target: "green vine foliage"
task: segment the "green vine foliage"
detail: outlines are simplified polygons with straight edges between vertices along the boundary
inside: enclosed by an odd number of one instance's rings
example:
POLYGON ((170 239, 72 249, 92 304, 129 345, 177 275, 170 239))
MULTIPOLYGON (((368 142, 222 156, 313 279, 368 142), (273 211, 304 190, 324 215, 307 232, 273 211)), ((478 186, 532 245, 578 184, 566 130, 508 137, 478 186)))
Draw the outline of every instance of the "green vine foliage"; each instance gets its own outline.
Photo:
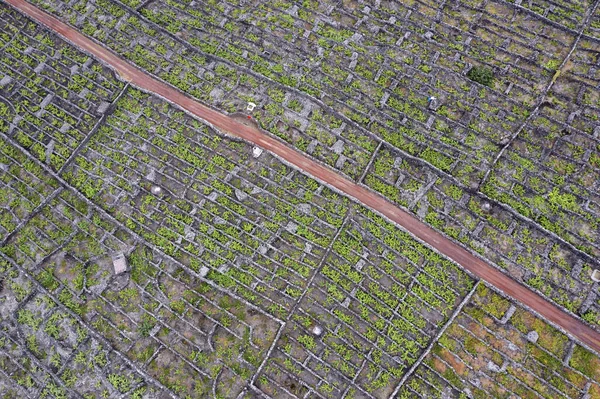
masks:
POLYGON ((482 66, 474 66, 467 72, 467 77, 472 80, 486 86, 491 87, 493 86, 494 76, 493 71, 489 68, 482 66))

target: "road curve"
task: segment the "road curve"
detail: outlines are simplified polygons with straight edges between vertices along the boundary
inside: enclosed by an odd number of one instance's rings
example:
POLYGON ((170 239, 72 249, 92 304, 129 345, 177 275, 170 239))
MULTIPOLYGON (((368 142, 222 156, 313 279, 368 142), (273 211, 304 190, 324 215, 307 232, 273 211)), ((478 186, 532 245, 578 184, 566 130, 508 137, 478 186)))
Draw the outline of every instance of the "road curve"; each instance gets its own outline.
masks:
POLYGON ((530 308, 590 348, 600 354, 600 333, 591 328, 575 317, 556 306, 533 291, 472 254, 387 200, 342 176, 256 128, 245 125, 204 105, 153 77, 49 14, 23 0, 2 0, 63 37, 76 46, 111 66, 123 79, 144 90, 154 93, 175 104, 220 129, 249 141, 273 153, 318 179, 332 186, 366 206, 379 212, 463 267, 475 275, 506 294, 530 308))

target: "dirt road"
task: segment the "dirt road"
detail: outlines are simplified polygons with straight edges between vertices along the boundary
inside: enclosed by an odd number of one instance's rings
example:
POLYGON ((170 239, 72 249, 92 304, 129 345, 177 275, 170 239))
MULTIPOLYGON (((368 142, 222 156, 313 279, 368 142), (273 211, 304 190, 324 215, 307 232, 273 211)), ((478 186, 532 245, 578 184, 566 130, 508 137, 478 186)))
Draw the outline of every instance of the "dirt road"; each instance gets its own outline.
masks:
POLYGON ((477 276, 516 300, 527 306, 600 354, 600 334, 571 315, 562 310, 531 290, 480 259, 380 196, 360 186, 255 128, 245 125, 198 102, 168 85, 154 78, 62 22, 23 0, 3 0, 59 34, 78 47, 109 65, 131 84, 160 96, 221 129, 251 142, 277 155, 312 176, 332 186, 366 206, 375 210, 400 225, 415 236, 427 243, 477 276))

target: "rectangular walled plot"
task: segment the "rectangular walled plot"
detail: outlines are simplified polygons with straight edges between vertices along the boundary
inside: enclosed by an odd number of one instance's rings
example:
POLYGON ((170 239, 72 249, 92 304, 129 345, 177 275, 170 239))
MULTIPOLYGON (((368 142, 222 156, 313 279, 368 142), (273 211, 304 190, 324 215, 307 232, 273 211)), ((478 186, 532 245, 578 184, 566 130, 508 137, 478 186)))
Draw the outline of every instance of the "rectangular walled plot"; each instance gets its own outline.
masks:
POLYGON ((593 1, 584 0, 571 2, 561 1, 547 1, 525 2, 521 2, 521 6, 566 28, 577 30, 581 29, 586 18, 586 14, 593 4, 593 1))
MULTIPOLYGON (((537 290, 554 302, 579 315, 597 328, 598 322, 598 293, 590 277, 592 270, 598 267, 597 263, 544 232, 538 225, 547 229, 558 224, 541 223, 546 219, 535 219, 533 223, 524 223, 516 212, 532 218, 534 209, 525 203, 520 203, 505 193, 512 187, 532 187, 528 192, 543 200, 541 204, 549 202, 546 197, 555 201, 571 198, 567 192, 553 191, 553 186, 544 182, 540 176, 532 176, 531 172, 543 167, 533 162, 535 154, 542 154, 542 144, 526 144, 532 134, 524 130, 522 138, 515 141, 514 147, 528 151, 528 158, 514 154, 511 146, 508 151, 510 160, 501 160, 483 190, 485 194, 511 206, 513 211, 493 205, 481 195, 473 195, 465 188, 446 178, 442 178, 429 167, 406 157, 383 146, 366 176, 365 184, 399 205, 406 207, 420 219, 453 239, 461 242, 530 287, 537 290), (533 190, 545 187, 550 194, 545 197, 533 190)), ((591 156, 595 153, 593 138, 575 133, 553 146, 553 151, 563 147, 580 154, 583 147, 591 156)), ((583 220, 575 226, 593 236, 595 223, 593 213, 579 219, 572 219, 570 223, 563 223, 557 232, 568 232, 562 238, 573 238, 578 249, 585 249, 582 241, 566 229, 578 220, 583 220)), ((587 201, 588 207, 580 206, 580 210, 594 209, 594 197, 592 192, 587 201)), ((562 187, 574 187, 581 178, 574 177, 562 187)), ((577 170, 594 174, 593 170, 583 166, 577 170)), ((556 211, 566 216, 566 211, 557 207, 556 211)), ((552 210, 551 206, 545 206, 546 211, 552 210)), ((549 142, 540 139, 538 143, 549 142)), ((587 184, 594 190, 594 184, 587 184)), ((576 200, 572 205, 577 206, 576 200)))
POLYGON ((78 26, 133 62, 203 101, 230 112, 243 110, 248 100, 259 104, 255 116, 268 131, 353 178, 360 177, 377 142, 355 126, 365 128, 403 150, 428 161, 439 169, 457 176, 467 185, 476 184, 504 141, 519 127, 568 50, 575 36, 519 10, 513 17, 513 6, 495 3, 480 9, 481 4, 457 5, 422 4, 403 7, 384 5, 347 9, 336 4, 305 3, 300 6, 287 2, 255 6, 235 5, 203 5, 201 11, 194 2, 147 3, 141 13, 163 29, 159 29, 112 2, 95 4, 89 13, 79 13, 88 2, 80 2, 78 7, 65 7, 62 2, 44 1, 43 5, 78 26), (485 66, 495 77, 488 87, 465 77, 468 65, 485 66), (324 101, 329 110, 306 98, 297 98, 298 90, 324 101), (440 15, 454 24, 430 24, 433 15, 440 15), (438 107, 429 107, 427 100, 431 95, 437 98, 438 107), (254 74, 241 73, 237 67, 250 68, 254 74), (285 90, 269 81, 274 80, 291 89, 285 90), (506 24, 515 25, 515 29, 502 29, 506 24), (178 42, 171 35, 187 42, 188 46, 178 42), (331 122, 322 117, 331 113, 331 122))
MULTIPOLYGON (((249 100, 260 104, 254 115, 256 120, 260 120, 263 127, 296 147, 309 152, 313 156, 355 178, 361 175, 377 142, 359 130, 350 128, 348 132, 340 129, 341 121, 336 116, 330 126, 322 124, 320 120, 308 121, 306 116, 313 107, 322 114, 328 113, 316 103, 305 98, 295 99, 281 91, 277 84, 260 76, 252 76, 238 71, 227 62, 216 62, 210 55, 215 54, 225 58, 229 48, 234 47, 235 60, 239 60, 242 50, 229 45, 217 52, 203 48, 199 51, 193 50, 195 46, 182 44, 173 39, 167 32, 175 33, 172 27, 162 30, 134 15, 115 2, 89 2, 93 9, 89 13, 81 12, 86 7, 87 1, 80 1, 77 7, 65 7, 62 2, 42 2, 43 7, 55 11, 66 21, 73 23, 85 33, 94 37, 141 68, 156 75, 198 99, 230 113, 244 111, 249 100), (278 95, 274 92, 281 92, 283 96, 278 95)), ((288 85, 287 75, 279 71, 280 83, 288 85)), ((164 6, 160 16, 171 15, 164 6)), ((190 36, 190 43, 196 43, 190 36)))
POLYGON ((454 239, 461 242, 504 270, 514 278, 537 290, 551 300, 597 325, 595 302, 597 298, 597 291, 590 277, 591 271, 598 267, 597 262, 584 256, 545 232, 534 224, 522 222, 514 213, 497 206, 492 206, 484 197, 471 195, 448 182, 440 181, 433 185, 415 206, 414 211, 421 218, 454 239))
POLYGON ((586 28, 584 32, 586 34, 592 37, 597 39, 600 38, 600 9, 598 8, 597 7, 595 12, 591 17, 589 23, 586 28))
MULTIPOLYGON (((360 175, 376 142, 358 129, 347 135, 348 127, 355 124, 367 129, 404 151, 425 160, 440 170, 454 175, 466 185, 476 185, 501 147, 522 124, 568 52, 577 35, 509 4, 475 2, 456 4, 423 3, 401 6, 384 3, 366 7, 341 7, 337 4, 309 2, 298 5, 288 2, 247 6, 235 4, 203 5, 182 1, 146 3, 140 12, 163 29, 157 28, 113 2, 92 4, 93 11, 81 13, 88 1, 78 3, 78 7, 64 7, 63 2, 43 1, 43 5, 80 27, 135 63, 198 98, 228 112, 241 111, 248 100, 260 103, 255 115, 266 129, 303 151, 355 178, 360 175), (468 78, 473 67, 482 68, 495 78, 489 82, 468 78), (293 87, 321 100, 331 109, 326 112, 315 102, 297 98, 293 87), (250 68, 255 74, 239 73, 238 67, 250 68), (277 81, 291 89, 277 87, 264 78, 277 81), (435 107, 427 102, 432 96, 437 98, 435 107), (333 119, 327 122, 322 116, 330 113, 333 119), (174 39, 172 35, 187 42, 187 46, 174 39)), ((552 5, 544 12, 551 21, 553 13, 565 17, 563 7, 552 5)), ((572 11, 575 16, 585 15, 589 4, 579 2, 572 11)))
MULTIPOLYGON (((214 392, 225 397, 237 396, 247 384, 270 346, 280 325, 268 315, 191 276, 177 264, 166 260, 142 245, 137 245, 128 233, 121 231, 67 192, 56 198, 11 239, 3 250, 36 278, 38 283, 52 294, 60 307, 51 300, 29 296, 35 286, 28 281, 20 282, 18 273, 13 280, 4 281, 8 289, 2 308, 23 326, 18 328, 29 337, 32 354, 50 368, 83 355, 78 347, 86 340, 86 332, 65 310, 71 310, 116 350, 125 355, 140 368, 174 392, 189 395, 214 392), (129 271, 118 275, 114 274, 112 259, 115 253, 125 253, 129 271)), ((114 363, 109 361, 105 371, 110 384, 98 390, 125 393, 143 389, 142 381, 123 375, 114 363)), ((74 386, 85 390, 85 384, 69 371, 68 379, 74 386)), ((85 371, 87 363, 80 359, 72 365, 74 370, 85 371)), ((94 379, 82 376, 88 382, 94 379)))
POLYGON ((597 117, 600 103, 596 88, 600 80, 596 55, 600 48, 600 44, 590 40, 581 40, 570 59, 556 79, 551 91, 540 108, 539 115, 532 119, 519 138, 502 157, 489 182, 483 188, 491 196, 513 207, 526 216, 535 220, 584 252, 597 257, 600 252, 599 243, 600 203, 600 190, 597 183, 600 176, 600 124, 597 117))
POLYGON ((70 376, 77 376, 72 381, 73 389, 82 395, 107 395, 116 397, 123 396, 157 398, 164 398, 170 395, 168 389, 160 387, 150 378, 146 378, 138 373, 119 356, 115 352, 101 346, 94 339, 90 339, 80 346, 79 350, 65 368, 70 376))
MULTIPOLYGON (((1 347, 0 352, 3 358, 1 380, 12 383, 14 388, 22 393, 26 392, 25 397, 43 392, 46 396, 51 392, 55 394, 72 394, 71 390, 62 384, 59 376, 60 372, 60 366, 71 351, 64 352, 60 344, 46 334, 44 329, 40 329, 38 325, 34 325, 35 329, 25 324, 22 315, 17 322, 15 314, 13 319, 9 320, 9 314, 3 322, 3 330, 0 334, 1 347)), ((43 319, 35 319, 31 318, 28 322, 42 323, 43 319)))
MULTIPOLYGON (((6 303, 11 304, 14 297, 21 302, 24 293, 39 285, 48 291, 51 296, 40 299, 32 298, 17 311, 15 317, 18 322, 26 325, 39 357, 52 367, 54 363, 63 364, 76 355, 78 346, 84 341, 88 333, 68 312, 72 312, 86 320, 89 312, 89 299, 110 284, 120 282, 112 280, 111 258, 114 253, 125 251, 132 246, 132 239, 67 191, 64 191, 47 205, 10 239, 3 248, 3 252, 35 278, 37 283, 11 283, 12 295, 8 295, 6 303)), ((74 385, 78 378, 72 376, 74 385)))
POLYGON ((600 377, 598 365, 600 361, 596 355, 583 348, 555 329, 529 312, 481 285, 471 300, 440 339, 431 352, 399 391, 398 398, 428 398, 435 397, 458 398, 465 394, 475 398, 516 396, 521 397, 600 398, 600 377))
MULTIPOLYGON (((32 395, 42 389, 45 375, 42 371, 33 372, 31 365, 35 359, 28 359, 28 356, 24 356, 26 350, 25 345, 15 345, 10 341, 10 336, 3 332, 0 338, 0 376, 0 383, 6 393, 19 394, 25 397, 32 395)), ((33 284, 27 277, 2 258, 0 265, 2 284, 0 291, 0 320, 4 326, 10 325, 10 328, 4 327, 4 331, 11 329, 14 331, 16 323, 17 312, 20 306, 26 305, 35 294, 33 284)), ((39 326, 43 320, 30 317, 31 324, 39 326)))
POLYGON ((82 395, 93 391, 101 393, 124 393, 143 392, 148 390, 148 384, 108 348, 89 336, 87 330, 78 322, 57 309, 47 314, 37 312, 43 306, 58 306, 49 296, 37 295, 32 302, 28 303, 28 308, 18 312, 12 321, 4 323, 5 328, 2 333, 3 345, 2 351, 12 359, 7 363, 3 363, 4 371, 14 373, 11 378, 22 388, 35 392, 36 387, 43 396, 50 394, 57 395, 61 393, 71 395, 78 393, 82 395))
POLYGON ((596 182, 600 174, 595 160, 600 157, 599 143, 587 134, 550 131, 541 125, 545 125, 552 129, 560 125, 548 123, 548 119, 542 117, 535 122, 541 124, 532 128, 531 133, 523 134, 519 140, 514 143, 501 160, 483 189, 487 195, 511 206, 525 216, 534 220, 585 252, 593 256, 600 254, 598 246, 598 226, 600 211, 600 197, 596 182))
POLYGON ((149 397, 159 397, 164 393, 126 364, 123 359, 110 348, 92 336, 84 324, 71 315, 62 295, 44 294, 37 283, 6 264, 2 264, 2 287, 0 291, 2 323, 3 327, 0 336, 0 384, 3 388, 2 393, 21 397, 46 396, 61 397, 97 394, 111 397, 124 394, 135 395, 145 394, 149 397))
POLYGON ((147 248, 141 246, 128 256, 131 278, 126 284, 113 284, 88 302, 89 314, 85 317, 105 335, 107 339, 164 385, 181 395, 217 394, 226 397, 237 397, 255 372, 281 325, 269 316, 185 273, 178 265, 147 248))
POLYGON ((25 153, 4 141, 0 141, 0 237, 5 238, 32 214, 32 211, 42 204, 46 198, 52 194, 58 187, 58 183, 32 161, 28 159, 25 153))
MULTIPOLYGON (((600 253, 598 246, 598 228, 600 221, 599 171, 600 166, 598 109, 600 102, 595 88, 600 80, 597 68, 596 54, 599 47, 595 41, 582 38, 568 62, 556 77, 555 83, 541 105, 538 115, 531 119, 519 137, 507 150, 481 190, 487 195, 505 204, 594 258, 600 253)), ((528 283, 570 310, 575 311, 596 328, 600 320, 597 289, 593 288, 590 276, 598 263, 587 257, 577 256, 576 252, 556 243, 544 251, 545 257, 552 262, 552 266, 539 267, 540 254, 536 257, 517 255, 517 261, 534 274, 525 277, 528 283)))
MULTIPOLYGON (((311 42, 307 46, 299 39, 296 51, 291 52, 283 45, 265 50, 258 38, 274 34, 264 26, 272 25, 276 31, 285 25, 285 35, 294 37, 294 30, 308 21, 314 21, 315 11, 308 2, 301 9, 285 1, 272 7, 265 4, 249 9, 242 7, 206 7, 200 12, 184 3, 170 2, 167 6, 153 3, 144 9, 144 15, 168 29, 194 37, 188 40, 208 53, 215 53, 236 63, 247 64, 247 58, 235 56, 235 51, 252 54, 253 70, 277 80, 273 60, 285 59, 287 64, 296 64, 292 70, 302 70, 299 64, 307 58, 304 53, 312 55, 326 49, 329 62, 312 68, 310 77, 304 76, 305 83, 316 78, 327 85, 327 92, 341 102, 334 107, 357 123, 370 122, 373 109, 383 105, 372 103, 380 96, 382 103, 389 102, 386 112, 387 116, 395 114, 394 108, 416 122, 409 130, 413 138, 435 134, 444 140, 433 144, 454 156, 455 150, 450 146, 463 147, 459 143, 465 127, 448 120, 450 107, 458 107, 458 112, 473 119, 480 115, 481 123, 475 121, 469 125, 481 136, 484 132, 493 136, 500 130, 514 131, 526 115, 519 110, 521 104, 499 95, 509 83, 497 83, 497 93, 486 93, 485 88, 474 85, 460 76, 451 76, 444 70, 443 79, 436 79, 435 87, 427 87, 408 93, 408 87, 415 87, 415 81, 429 81, 441 74, 428 59, 438 59, 440 50, 451 59, 457 50, 484 63, 492 63, 500 69, 508 64, 506 51, 496 55, 507 33, 498 33, 502 40, 494 40, 476 35, 465 38, 459 30, 466 30, 464 25, 452 32, 436 27, 440 31, 425 40, 420 28, 430 16, 423 8, 392 10, 387 6, 364 9, 339 9, 331 5, 322 19, 327 22, 318 24, 310 34, 318 38, 318 46, 311 42), (426 109, 427 90, 438 93, 445 106, 438 119, 426 109), (385 53, 381 51, 373 57, 363 55, 374 42, 391 49, 385 53), (410 59, 411 65, 414 61, 412 52, 416 54, 431 53, 431 57, 422 57, 421 65, 408 66, 396 62, 410 59), (393 75, 397 84, 392 95, 373 83, 387 88, 393 75), (226 43, 206 44, 208 35, 222 37, 226 43), (414 24, 407 33, 417 33, 408 36, 397 27, 414 24), (431 128, 429 119, 438 131, 425 131, 424 124, 431 128), (225 28, 220 21, 223 14, 228 15, 225 28), (390 71, 379 69, 386 65, 394 66, 390 71), (400 44, 394 42, 403 35, 405 40, 400 44), (481 90, 478 96, 473 95, 471 89, 481 90), (350 47, 343 39, 353 38, 350 47), (468 104, 478 104, 475 112, 468 104), (238 21, 238 15, 244 15, 244 21, 238 21), (459 81, 448 86, 447 80, 459 81), (362 24, 356 23, 358 18, 363 18, 362 24), (399 72, 408 69, 406 76, 399 72), (174 19, 185 22, 170 23, 174 19), (369 12, 377 18, 368 18, 369 12)), ((568 52, 568 46, 559 45, 574 38, 555 37, 556 32, 544 26, 533 54, 555 45, 561 47, 549 53, 562 54, 568 52)), ((514 67, 525 76, 521 81, 525 86, 539 77, 543 81, 548 81, 551 75, 547 70, 529 71, 539 60, 534 59, 525 67, 514 67)), ((400 128, 387 126, 382 132, 386 140, 391 140, 400 128)), ((526 32, 509 32, 508 35, 527 43, 532 37, 521 38, 526 32)), ((499 26, 504 23, 504 16, 494 16, 497 11, 492 7, 486 17, 498 19, 499 26)), ((549 61, 547 52, 541 56, 542 64, 554 65, 556 60, 549 61)), ((488 140, 483 143, 493 158, 494 144, 488 140)), ((431 151, 425 151, 422 157, 432 159, 431 151)), ((492 137, 494 141, 500 141, 503 137, 492 137)), ((513 64, 518 64, 519 59, 511 59, 513 64)), ((443 9, 444 14, 455 11, 443 9)), ((532 28, 529 32, 541 30, 532 28)))
POLYGON ((392 201, 407 208, 412 207, 422 197, 429 187, 439 179, 439 176, 430 168, 424 165, 420 162, 407 157, 403 157, 401 153, 387 146, 383 146, 379 151, 370 169, 368 170, 364 181, 366 185, 375 191, 379 192, 392 201))
POLYGON ((126 225, 156 247, 185 264, 196 273, 208 278, 274 314, 284 315, 304 289, 307 280, 323 255, 340 225, 347 208, 348 199, 334 193, 283 164, 267 153, 254 158, 251 146, 222 137, 198 122, 157 99, 132 90, 119 103, 115 111, 64 176, 78 189, 112 213, 126 225))
POLYGON ((81 291, 85 287, 90 288, 95 281, 90 280, 86 286, 86 274, 93 272, 85 264, 104 257, 110 260, 111 256, 132 247, 132 238, 115 226, 70 192, 64 191, 43 208, 17 233, 12 237, 3 248, 3 252, 20 265, 42 279, 49 277, 46 289, 53 286, 51 275, 47 276, 38 273, 45 273, 47 268, 53 269, 56 276, 63 279, 74 293, 81 291))
POLYGON ((355 207, 349 219, 322 268, 277 343, 276 349, 255 383, 259 389, 271 397, 302 397, 306 394, 322 397, 352 397, 353 393, 360 397, 388 397, 404 373, 415 361, 472 286, 474 281, 457 267, 419 244, 390 224, 363 208, 355 207))
POLYGON ((59 169, 94 126, 123 86, 108 69, 59 39, 46 33, 43 29, 4 4, 0 9, 2 20, 0 27, 0 45, 2 49, 0 58, 0 132, 11 136, 41 161, 59 169))
MULTIPOLYGON (((297 86, 307 71, 302 65, 309 56, 316 56, 316 48, 305 49, 290 45, 288 39, 275 46, 262 42, 261 37, 277 38, 278 34, 250 23, 252 21, 259 25, 261 11, 269 6, 265 3, 258 7, 244 8, 246 20, 230 19, 224 28, 221 23, 223 11, 231 11, 236 16, 240 10, 224 10, 210 5, 181 2, 154 2, 141 10, 142 14, 172 33, 176 29, 181 36, 185 36, 189 45, 208 59, 213 55, 224 58, 226 62, 212 62, 204 67, 203 79, 220 82, 219 89, 211 91, 209 101, 215 106, 230 112, 242 112, 248 100, 256 102, 260 106, 251 114, 264 128, 290 144, 354 178, 359 177, 376 145, 376 141, 361 131, 350 126, 343 126, 341 120, 316 102, 280 87, 272 79, 286 86, 297 86), (237 71, 237 67, 250 68, 260 76, 253 76, 237 71), (280 64, 274 61, 284 58, 289 71, 283 71, 280 64)), ((272 9, 271 22, 280 18, 287 20, 286 27, 291 28, 290 16, 281 9, 272 9)), ((298 28, 296 35, 304 34, 303 28, 298 28)), ((342 63, 348 63, 344 57, 342 63)))
MULTIPOLYGON (((158 23, 168 30, 176 30, 183 35, 190 36, 189 42, 203 51, 216 54, 237 64, 247 66, 250 58, 254 62, 252 69, 273 79, 278 79, 277 67, 271 59, 285 59, 286 63, 295 65, 285 76, 293 76, 287 84, 295 86, 294 71, 302 71, 307 54, 317 58, 323 48, 327 49, 329 61, 334 62, 336 66, 331 67, 329 62, 313 68, 309 76, 303 77, 303 81, 319 80, 328 84, 327 91, 339 101, 334 108, 356 122, 365 125, 370 121, 371 110, 381 105, 372 103, 379 97, 388 99, 387 116, 399 110, 418 122, 411 129, 403 130, 384 118, 384 127, 371 130, 397 145, 402 146, 394 137, 399 129, 412 137, 421 140, 422 135, 442 137, 442 142, 421 143, 443 148, 443 152, 451 157, 456 156, 463 147, 454 136, 462 137, 461 128, 446 118, 450 114, 446 109, 444 117, 437 119, 426 109, 427 87, 408 96, 406 87, 399 86, 393 91, 392 98, 381 86, 388 88, 392 75, 405 86, 414 87, 414 79, 410 79, 418 69, 411 67, 405 79, 399 72, 405 70, 393 57, 403 59, 402 53, 396 55, 392 49, 386 55, 394 60, 385 59, 383 51, 373 57, 361 55, 368 51, 358 39, 351 47, 339 43, 338 32, 340 37, 352 36, 353 25, 339 30, 324 24, 313 30, 321 49, 312 44, 306 46, 300 40, 293 51, 278 45, 266 50, 258 38, 274 34, 263 25, 265 11, 270 13, 267 23, 279 27, 284 24, 287 36, 295 36, 289 32, 302 25, 305 15, 314 13, 312 8, 298 10, 296 16, 291 3, 281 3, 271 8, 264 4, 257 8, 241 8, 203 7, 202 12, 183 3, 171 2, 167 4, 153 3, 142 11, 149 19, 158 23), (425 132, 424 123, 430 119, 437 130, 425 132), (224 29, 219 22, 223 13, 231 14, 224 29), (214 36, 221 37, 227 44, 211 43, 214 36), (391 70, 377 71, 383 65, 392 65, 391 70), (241 12, 245 17, 244 22, 236 19, 241 12), (236 53, 253 54, 250 57, 240 57, 236 53), (179 22, 171 23, 175 19, 179 22)), ((320 159, 324 156, 327 163, 330 156, 321 153, 326 147, 328 132, 323 132, 317 136, 317 147, 303 139, 297 140, 287 137, 286 124, 278 124, 272 132, 320 159)), ((360 29, 360 33, 371 41, 382 42, 382 34, 374 38, 369 36, 380 27, 393 28, 381 21, 365 18, 364 26, 373 24, 371 31, 360 29)), ((347 10, 339 10, 332 6, 328 13, 333 11, 334 19, 342 24, 356 22, 356 17, 347 15, 347 10)), ((497 111, 486 103, 484 108, 491 113, 485 119, 491 133, 497 131, 500 126, 492 126, 491 119, 499 125, 499 118, 494 115, 497 111)), ((472 103, 477 100, 462 96, 460 100, 444 95, 445 105, 472 103)), ((423 149, 423 158, 436 159, 442 155, 423 149)), ((488 140, 482 140, 491 154, 485 159, 493 157, 495 146, 488 140)), ((510 116, 502 122, 511 129, 518 118, 510 116)), ((424 48, 412 50, 416 53, 428 52, 431 43, 424 48)), ((436 91, 443 85, 442 80, 437 80, 436 91)), ((278 90, 267 90, 271 98, 278 98, 272 92, 278 90)), ((269 113, 279 107, 265 107, 269 113)), ((279 113, 273 112, 267 119, 271 120, 279 113)), ((449 170, 451 165, 438 165, 449 170)), ((430 65, 422 65, 424 69, 431 69, 430 65)), ((395 46, 386 42, 386 48, 395 46)), ((448 47, 441 44, 440 49, 448 47)), ((462 86, 470 84, 463 81, 462 86)), ((404 115, 398 115, 400 121, 404 115)))

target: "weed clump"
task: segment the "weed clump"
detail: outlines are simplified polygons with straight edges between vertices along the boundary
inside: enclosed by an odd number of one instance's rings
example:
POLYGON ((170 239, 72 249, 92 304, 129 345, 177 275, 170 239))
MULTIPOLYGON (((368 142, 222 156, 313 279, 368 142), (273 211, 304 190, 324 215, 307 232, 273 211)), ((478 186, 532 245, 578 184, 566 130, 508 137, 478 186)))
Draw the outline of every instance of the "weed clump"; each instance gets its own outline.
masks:
POLYGON ((482 66, 473 66, 467 73, 467 77, 472 80, 488 87, 492 87, 493 83, 494 77, 493 71, 489 68, 482 66))

